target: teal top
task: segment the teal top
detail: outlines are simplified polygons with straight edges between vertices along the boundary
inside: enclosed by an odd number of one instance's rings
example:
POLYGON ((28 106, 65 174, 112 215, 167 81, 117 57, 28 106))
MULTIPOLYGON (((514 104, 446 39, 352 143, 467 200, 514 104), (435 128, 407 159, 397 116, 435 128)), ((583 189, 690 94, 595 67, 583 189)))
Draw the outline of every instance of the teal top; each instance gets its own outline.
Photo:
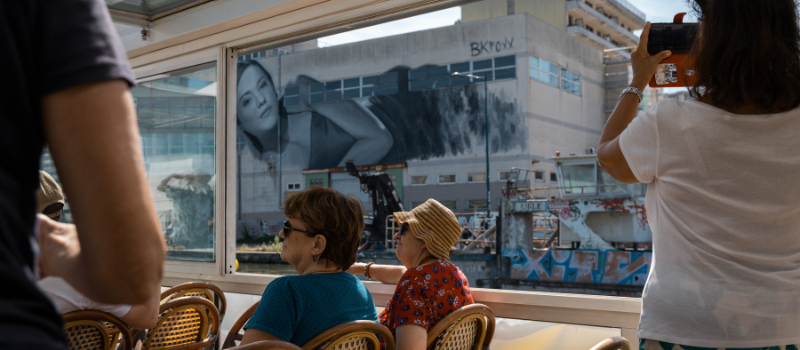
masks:
POLYGON ((268 333, 282 340, 301 346, 316 335, 336 325, 357 320, 368 320, 379 322, 373 300, 368 290, 357 278, 347 272, 311 274, 300 276, 286 276, 276 279, 269 284, 264 292, 260 303, 253 315, 243 328, 256 329, 268 333))

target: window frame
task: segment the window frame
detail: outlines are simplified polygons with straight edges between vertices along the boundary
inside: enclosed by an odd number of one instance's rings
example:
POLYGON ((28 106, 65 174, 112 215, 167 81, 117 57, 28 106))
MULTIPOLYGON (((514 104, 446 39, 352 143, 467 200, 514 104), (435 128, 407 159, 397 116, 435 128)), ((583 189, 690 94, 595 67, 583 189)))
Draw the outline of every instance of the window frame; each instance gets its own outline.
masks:
POLYGON ((428 179, 429 175, 409 175, 409 185, 412 186, 424 186, 429 184, 428 179), (414 183, 414 178, 417 177, 422 177, 424 176, 425 178, 424 183, 414 183))
MULTIPOLYGON (((226 112, 230 109, 226 82, 231 73, 230 66, 233 65, 233 78, 237 77, 235 70, 237 57, 228 55, 229 48, 223 47, 215 47, 163 61, 142 65, 133 69, 137 83, 142 83, 157 80, 164 78, 164 74, 204 64, 216 62, 217 95, 215 99, 214 131, 215 157, 215 186, 216 190, 214 208, 215 232, 215 262, 207 262, 172 260, 165 260, 164 277, 189 274, 206 275, 220 275, 224 274, 235 265, 235 255, 225 254, 229 245, 230 238, 226 236, 226 232, 235 232, 235 221, 226 222, 226 217, 235 219, 235 206, 231 207, 229 202, 235 203, 228 198, 230 193, 234 193, 227 188, 226 179, 230 176, 231 169, 227 161, 230 152, 235 156, 236 146, 236 139, 235 128, 226 132, 225 125, 229 124, 232 116, 226 112)), ((233 240, 233 248, 235 252, 235 234, 233 240)), ((235 126, 235 114, 233 122, 235 126)), ((235 107, 235 97, 233 101, 235 107)))
POLYGON ((440 185, 452 185, 457 183, 457 178, 458 180, 457 174, 453 173, 451 174, 447 173, 445 174, 437 174, 437 184, 440 185), (453 177, 453 182, 441 182, 441 176, 450 176, 452 175, 453 177))
POLYGON ((476 172, 472 173, 468 173, 467 176, 467 182, 470 183, 485 183, 487 178, 485 172, 476 172), (483 175, 485 179, 481 180, 470 180, 473 176, 474 175, 483 175))

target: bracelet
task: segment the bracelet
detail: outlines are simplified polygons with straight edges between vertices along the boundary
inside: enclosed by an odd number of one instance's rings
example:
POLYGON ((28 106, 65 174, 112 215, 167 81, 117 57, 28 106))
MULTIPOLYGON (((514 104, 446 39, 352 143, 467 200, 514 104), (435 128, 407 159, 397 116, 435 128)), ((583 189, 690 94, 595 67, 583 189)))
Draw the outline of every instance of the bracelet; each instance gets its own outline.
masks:
POLYGON ((371 280, 372 278, 369 273, 370 266, 374 264, 374 262, 371 262, 365 265, 364 275, 366 276, 366 278, 371 280))

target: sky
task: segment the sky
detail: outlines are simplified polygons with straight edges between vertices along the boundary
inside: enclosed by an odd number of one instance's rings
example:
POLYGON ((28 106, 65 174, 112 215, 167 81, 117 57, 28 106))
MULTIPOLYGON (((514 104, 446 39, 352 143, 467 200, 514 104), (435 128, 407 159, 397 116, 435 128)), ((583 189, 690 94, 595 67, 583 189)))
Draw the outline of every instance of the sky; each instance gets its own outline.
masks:
MULTIPOLYGON (((320 46, 324 47, 394 35, 451 25, 460 19, 460 7, 447 9, 374 26, 325 37, 319 39, 320 46)), ((691 16, 691 12, 685 0, 626 0, 644 12, 648 21, 655 22, 671 22, 674 14, 681 12, 688 12, 691 16)), ((687 17, 685 21, 690 22, 696 21, 693 17, 687 17)))

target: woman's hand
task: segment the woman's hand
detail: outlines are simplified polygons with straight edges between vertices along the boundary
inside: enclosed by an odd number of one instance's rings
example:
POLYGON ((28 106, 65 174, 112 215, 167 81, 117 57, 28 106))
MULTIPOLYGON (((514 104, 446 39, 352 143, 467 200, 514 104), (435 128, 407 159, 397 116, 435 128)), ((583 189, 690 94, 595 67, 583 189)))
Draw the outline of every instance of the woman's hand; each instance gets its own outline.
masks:
POLYGON ((666 50, 652 56, 647 52, 648 37, 651 26, 651 22, 647 22, 641 34, 639 44, 637 49, 631 53, 631 61, 633 73, 633 79, 630 85, 643 91, 656 72, 657 67, 660 62, 671 55, 670 51, 666 50))

